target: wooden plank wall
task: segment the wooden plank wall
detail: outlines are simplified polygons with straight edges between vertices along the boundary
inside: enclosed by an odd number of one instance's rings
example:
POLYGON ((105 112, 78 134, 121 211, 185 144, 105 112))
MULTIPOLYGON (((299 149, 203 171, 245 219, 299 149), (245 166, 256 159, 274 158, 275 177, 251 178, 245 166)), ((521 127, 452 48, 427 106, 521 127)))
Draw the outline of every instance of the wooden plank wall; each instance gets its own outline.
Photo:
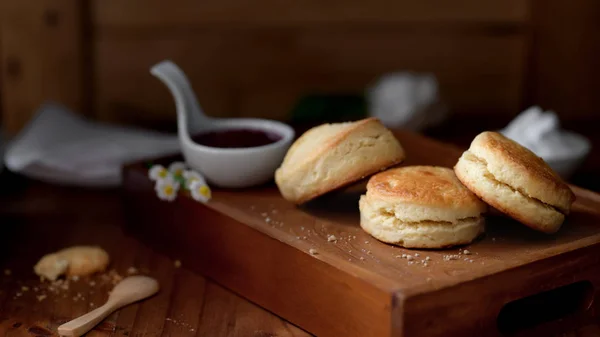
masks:
MULTIPOLYGON (((2 132, 3 130, 2 126, 3 116, 3 104, 2 100, 3 94, 3 87, 2 74, 4 73, 3 66, 3 62, 0 62, 0 136, 2 136, 2 132)), ((4 2, 0 1, 0 59, 1 61, 2 49, 2 40, 3 14, 1 14, 5 12, 3 9, 3 3, 4 2)), ((0 144, 2 144, 3 140, 4 139, 0 139, 0 144)))
POLYGON ((378 1, 336 0, 321 4, 308 2, 292 3, 270 0, 195 1, 121 0, 0 0, 0 99, 3 128, 13 134, 24 125, 43 101, 50 99, 61 102, 79 112, 101 120, 154 127, 173 125, 174 107, 170 96, 162 85, 148 74, 148 67, 167 57, 180 64, 188 73, 205 109, 214 116, 253 116, 284 118, 300 96, 311 93, 360 92, 383 73, 402 70, 433 72, 439 79, 443 96, 455 113, 464 116, 501 116, 507 120, 527 105, 538 104, 557 111, 564 121, 597 121, 600 96, 594 93, 600 82, 600 2, 593 0, 560 1, 556 0, 468 0, 378 1))
POLYGON ((30 118, 38 106, 45 100, 56 100, 78 111, 82 111, 85 87, 83 75, 82 18, 82 3, 77 0, 26 0, 20 1, 2 0, 0 4, 2 16, 0 33, 2 73, 0 80, 2 86, 3 106, 3 128, 13 133, 21 128, 30 118))
POLYGON ((85 87, 83 79, 83 62, 81 2, 77 0, 33 0, 18 1, 2 0, 3 13, 1 42, 2 46, 2 63, 4 68, 1 79, 4 104, 3 127, 9 131, 16 131, 26 123, 40 103, 46 100, 56 100, 78 111, 82 111, 85 87))
POLYGON ((218 1, 181 0, 170 2, 155 0, 43 0, 2 1, 7 8, 3 11, 9 19, 3 25, 2 62, 8 69, 2 73, 4 88, 5 128, 14 132, 24 124, 38 105, 45 99, 55 99, 102 120, 128 124, 155 126, 174 122, 174 105, 164 86, 148 74, 148 67, 166 57, 180 64, 189 75, 204 107, 209 114, 217 116, 252 116, 284 118, 301 95, 312 93, 361 92, 379 76, 390 71, 409 70, 434 73, 439 79, 444 97, 456 113, 478 115, 486 113, 513 114, 522 106, 525 63, 528 51, 529 2, 525 0, 462 0, 386 1, 334 0, 326 3, 240 0, 218 1))
POLYGON ((577 0, 573 1, 551 0, 533 0, 533 29, 534 37, 530 67, 531 73, 528 102, 542 105, 548 109, 555 109, 563 120, 580 121, 581 125, 586 123, 595 129, 600 121, 600 96, 597 92, 600 85, 600 0, 577 0))
POLYGON ((284 118, 301 95, 312 93, 361 92, 379 76, 388 72, 406 70, 434 73, 439 78, 444 96, 456 112, 468 114, 497 113, 515 113, 521 104, 527 45, 526 29, 529 15, 527 2, 522 0, 492 1, 461 0, 450 3, 443 0, 411 1, 374 1, 367 3, 359 0, 331 1, 326 4, 306 2, 292 3, 272 0, 254 1, 178 1, 176 6, 162 1, 92 0, 91 11, 95 29, 94 48, 94 86, 96 114, 103 120, 143 123, 161 120, 172 120, 174 113, 173 103, 165 88, 148 74, 148 69, 153 63, 169 58, 180 64, 189 75, 206 111, 214 116, 248 116, 284 118))

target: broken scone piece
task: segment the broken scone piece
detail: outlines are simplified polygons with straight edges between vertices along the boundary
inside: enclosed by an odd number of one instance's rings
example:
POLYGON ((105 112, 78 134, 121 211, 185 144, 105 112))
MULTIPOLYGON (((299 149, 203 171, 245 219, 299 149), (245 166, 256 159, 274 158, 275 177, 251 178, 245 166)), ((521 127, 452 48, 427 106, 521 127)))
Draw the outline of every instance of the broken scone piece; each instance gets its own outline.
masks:
POLYGON ((360 180, 373 174, 400 163, 405 159, 405 153, 399 142, 389 130, 376 118, 368 118, 354 122, 324 124, 313 128, 304 133, 291 147, 287 153, 282 164, 275 173, 275 180, 280 191, 285 199, 296 204, 301 204, 322 195, 360 180))
POLYGON ((69 265, 68 261, 57 254, 47 254, 34 266, 34 270, 36 274, 45 278, 46 279, 53 281, 62 275, 66 273, 69 265))
POLYGON ((375 175, 368 182, 366 195, 361 196, 359 203, 361 227, 372 236, 381 241, 409 248, 444 248, 470 243, 485 231, 485 220, 482 214, 487 211, 487 206, 465 187, 459 181, 452 170, 448 168, 427 166, 409 166, 400 168, 391 169, 375 175))
POLYGON ((44 278, 53 281, 62 275, 73 276, 85 276, 104 271, 109 263, 109 254, 100 247, 90 246, 75 246, 67 248, 54 253, 43 256, 34 267, 35 273, 44 278))

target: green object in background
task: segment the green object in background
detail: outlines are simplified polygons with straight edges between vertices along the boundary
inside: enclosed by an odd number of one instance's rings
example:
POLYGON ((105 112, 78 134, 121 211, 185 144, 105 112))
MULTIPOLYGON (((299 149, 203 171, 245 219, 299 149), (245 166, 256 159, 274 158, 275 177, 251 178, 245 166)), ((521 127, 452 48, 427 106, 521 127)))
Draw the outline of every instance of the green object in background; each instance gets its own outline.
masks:
POLYGON ((355 95, 351 94, 345 95, 336 94, 334 95, 309 95, 301 98, 292 110, 291 123, 296 124, 314 124, 340 122, 357 120, 367 117, 367 106, 365 97, 362 95, 355 95))

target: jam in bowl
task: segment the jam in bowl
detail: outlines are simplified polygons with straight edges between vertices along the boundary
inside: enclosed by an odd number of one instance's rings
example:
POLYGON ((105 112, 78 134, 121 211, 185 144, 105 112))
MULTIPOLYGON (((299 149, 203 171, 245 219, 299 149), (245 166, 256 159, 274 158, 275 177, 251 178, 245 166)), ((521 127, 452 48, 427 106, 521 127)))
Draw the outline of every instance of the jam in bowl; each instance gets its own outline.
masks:
POLYGON ((190 138, 197 144, 210 147, 225 148, 245 148, 263 146, 274 143, 282 139, 282 136, 276 133, 271 132, 258 129, 225 129, 221 130, 214 130, 197 134, 190 138))
POLYGON ((243 188, 263 184, 273 179, 275 171, 280 165, 295 136, 294 130, 290 126, 277 121, 258 119, 243 119, 226 119, 215 122, 210 128, 198 130, 194 133, 180 132, 179 136, 183 154, 187 164, 204 175, 208 182, 217 186, 231 188, 243 188))

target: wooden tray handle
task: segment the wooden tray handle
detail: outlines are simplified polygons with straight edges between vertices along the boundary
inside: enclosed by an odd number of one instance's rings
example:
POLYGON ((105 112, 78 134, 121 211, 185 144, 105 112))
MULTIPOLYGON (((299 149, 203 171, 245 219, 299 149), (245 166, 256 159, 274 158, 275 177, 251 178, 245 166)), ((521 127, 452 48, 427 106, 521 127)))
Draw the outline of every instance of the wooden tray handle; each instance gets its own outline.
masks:
POLYGON ((569 316, 579 315, 590 308, 594 300, 595 290, 593 284, 589 281, 579 281, 540 293, 512 301, 503 306, 498 315, 497 320, 498 330, 504 335, 513 335, 521 331, 543 324, 559 320, 569 316))

